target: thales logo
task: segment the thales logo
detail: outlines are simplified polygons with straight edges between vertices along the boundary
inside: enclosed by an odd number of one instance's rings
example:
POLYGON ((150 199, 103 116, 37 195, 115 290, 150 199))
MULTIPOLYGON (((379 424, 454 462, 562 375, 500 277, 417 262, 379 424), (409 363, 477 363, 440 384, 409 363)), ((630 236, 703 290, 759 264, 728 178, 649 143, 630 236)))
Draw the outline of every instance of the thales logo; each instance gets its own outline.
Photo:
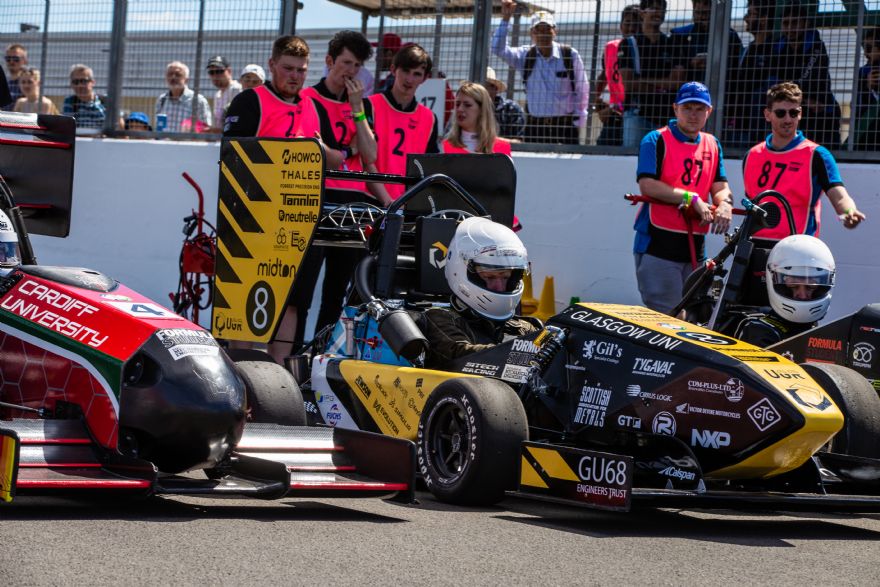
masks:
POLYGON ((257 269, 257 276, 278 277, 287 278, 295 275, 296 270, 296 266, 292 264, 287 264, 277 258, 268 261, 259 263, 257 269))

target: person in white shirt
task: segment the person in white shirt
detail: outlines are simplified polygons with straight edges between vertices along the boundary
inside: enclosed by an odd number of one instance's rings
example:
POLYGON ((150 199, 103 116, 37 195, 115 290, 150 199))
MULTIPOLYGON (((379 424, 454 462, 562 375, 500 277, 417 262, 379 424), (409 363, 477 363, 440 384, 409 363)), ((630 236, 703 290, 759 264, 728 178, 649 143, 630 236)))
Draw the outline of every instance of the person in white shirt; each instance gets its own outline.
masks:
POLYGON ((224 57, 219 55, 209 59, 207 66, 208 75, 217 90, 214 95, 213 106, 213 117, 214 125, 210 128, 210 132, 222 133, 225 117, 225 111, 229 104, 236 95, 242 91, 241 83, 233 79, 230 62, 224 57))

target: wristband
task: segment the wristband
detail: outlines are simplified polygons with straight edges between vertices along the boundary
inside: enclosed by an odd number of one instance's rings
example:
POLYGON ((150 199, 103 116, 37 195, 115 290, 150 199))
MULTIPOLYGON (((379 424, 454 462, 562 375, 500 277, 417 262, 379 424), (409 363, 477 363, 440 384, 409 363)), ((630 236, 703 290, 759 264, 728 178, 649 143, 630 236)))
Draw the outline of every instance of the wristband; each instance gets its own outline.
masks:
POLYGON ((690 207, 693 201, 695 194, 686 190, 683 193, 682 202, 681 200, 680 208, 686 209, 690 207))
POLYGON ((845 210, 844 215, 844 216, 848 216, 852 214, 855 210, 855 209, 856 208, 852 207, 845 210))
POLYGON ((360 122, 366 120, 366 115, 364 111, 359 111, 361 112, 354 113, 353 112, 352 117, 355 122, 360 122))

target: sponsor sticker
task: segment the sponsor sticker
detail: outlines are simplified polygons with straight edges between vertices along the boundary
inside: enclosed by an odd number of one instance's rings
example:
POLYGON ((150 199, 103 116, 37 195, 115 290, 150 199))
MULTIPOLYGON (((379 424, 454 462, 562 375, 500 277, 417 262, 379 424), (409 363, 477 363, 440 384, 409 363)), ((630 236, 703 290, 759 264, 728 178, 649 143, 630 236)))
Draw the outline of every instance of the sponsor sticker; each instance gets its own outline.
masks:
POLYGON ((613 342, 603 341, 598 341, 594 339, 584 341, 582 349, 582 355, 584 359, 599 361, 615 364, 619 364, 623 351, 620 345, 613 342))
POLYGON ((781 420, 780 414, 767 398, 762 399, 746 410, 750 418, 758 429, 763 432, 770 428, 781 420))
POLYGON ((640 385, 636 384, 627 385, 626 392, 629 397, 638 398, 644 400, 650 400, 668 402, 672 401, 672 396, 665 394, 659 394, 652 392, 647 392, 643 391, 640 385))
POLYGON ((695 447, 699 447, 711 449, 718 449, 729 446, 731 442, 731 436, 728 432, 700 429, 692 429, 691 438, 691 445, 695 447))
POLYGON ((517 365, 506 364, 503 369, 500 378, 505 381, 516 383, 520 383, 524 382, 528 373, 529 369, 528 367, 517 365))
POLYGON ((675 435, 677 428, 677 423, 672 413, 665 411, 663 411, 656 414, 652 422, 652 431, 656 434, 661 434, 673 436, 675 435))
POLYGON ((735 403, 740 402, 744 395, 744 386, 741 380, 737 378, 730 378, 723 383, 706 381, 697 379, 692 379, 688 380, 688 390, 690 391, 720 395, 724 395, 728 401, 735 403))
POLYGON ((873 365, 873 360, 876 348, 872 344, 865 342, 858 342, 853 346, 852 355, 852 364, 855 366, 866 369, 871 369, 873 365))
POLYGON ((107 304, 127 314, 141 318, 150 319, 169 319, 182 320, 181 316, 154 303, 150 302, 126 302, 108 301, 107 304))
POLYGON ((219 354, 219 347, 217 342, 209 332, 203 330, 185 329, 161 329, 154 334, 175 361, 189 356, 215 356, 219 354))
POLYGON ((633 375, 641 375, 660 378, 665 378, 672 375, 672 372, 675 365, 675 361, 670 361, 650 359, 639 357, 635 357, 632 369, 633 375))
POLYGON ((612 390, 603 388, 597 384, 596 386, 585 384, 582 388, 574 418, 574 422, 578 424, 600 428, 604 426, 607 408, 611 398, 612 390))
POLYGON ((499 368, 497 365, 488 364, 476 362, 467 362, 462 369, 462 372, 480 375, 491 376, 495 376, 499 368))
POLYGON ((738 344, 736 340, 713 333, 690 331, 684 331, 680 332, 676 332, 675 335, 684 339, 712 346, 730 346, 738 344))
POLYGON ((676 406, 676 413, 683 414, 687 414, 692 413, 702 415, 720 417, 732 419, 741 419, 741 414, 737 412, 725 410, 719 410, 700 406, 696 406, 688 402, 676 406))

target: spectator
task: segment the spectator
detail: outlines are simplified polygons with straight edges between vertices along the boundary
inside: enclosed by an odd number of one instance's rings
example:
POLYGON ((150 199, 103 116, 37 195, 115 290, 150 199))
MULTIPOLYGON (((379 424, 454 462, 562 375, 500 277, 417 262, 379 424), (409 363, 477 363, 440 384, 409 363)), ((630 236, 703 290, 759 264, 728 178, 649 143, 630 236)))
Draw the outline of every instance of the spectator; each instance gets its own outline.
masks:
POLYGON ((521 141, 524 137, 525 125, 525 114, 521 106, 513 100, 501 96, 507 90, 507 84, 497 79, 496 74, 493 68, 487 66, 487 73, 484 86, 492 99, 499 136, 521 141))
POLYGON ((753 38, 740 57, 738 67, 730 72, 730 86, 728 108, 730 115, 725 124, 731 144, 737 147, 748 147, 763 139, 766 134, 764 115, 767 89, 771 86, 770 77, 773 67, 773 14, 775 10, 775 0, 749 0, 744 20, 747 30, 753 38))
POLYGON ((606 44, 603 55, 603 71, 599 74, 591 102, 596 113, 602 123, 602 129, 597 140, 597 145, 618 146, 622 144, 622 118, 625 99, 625 91, 619 71, 618 57, 620 44, 625 38, 638 34, 640 27, 640 11, 638 5, 634 4, 625 7, 621 13, 620 30, 623 38, 613 39, 606 44), (608 101, 601 100, 606 88, 608 93, 608 101))
POLYGON ((169 90, 161 94, 157 99, 155 107, 157 130, 161 132, 203 132, 212 126, 212 116, 208 102, 202 94, 197 95, 186 85, 190 74, 189 67, 179 61, 173 61, 166 66, 165 77, 169 90), (193 113, 197 124, 192 124, 193 113), (195 101, 195 113, 192 107, 195 101))
POLYGON ((555 42, 557 32, 555 20, 550 13, 542 11, 536 12, 531 19, 532 46, 510 47, 507 40, 510 19, 516 8, 515 0, 502 0, 502 20, 491 41, 491 52, 522 73, 526 92, 527 121, 525 134, 527 142, 577 144, 579 140, 578 129, 586 126, 589 95, 589 86, 581 58, 576 50, 569 46, 555 42))
MULTIPOLYGON (((671 35, 680 53, 679 57, 684 63, 686 79, 705 81, 711 12, 711 0, 692 0, 692 13, 693 23, 672 29, 671 35)), ((737 66, 739 57, 743 50, 743 44, 738 34, 731 27, 729 31, 728 48, 728 72, 733 72, 737 66)))
POLYGON ((684 67, 676 52, 675 44, 670 35, 662 33, 660 28, 665 19, 666 0, 640 0, 641 31, 620 44, 618 63, 625 91, 623 122, 623 146, 634 148, 645 134, 664 125, 673 94, 684 80, 684 67))
MULTIPOLYGON (((76 119, 77 129, 90 129, 99 130, 103 128, 108 115, 107 108, 107 98, 97 95, 94 90, 95 82, 93 70, 84 64, 76 64, 71 67, 70 74, 70 84, 75 94, 64 99, 62 110, 62 114, 72 116, 76 119)), ((122 120, 120 116, 117 126, 122 126, 122 120)))
POLYGON ((11 102, 11 98, 5 73, 1 67, 0 70, 0 104, 6 104, 11 102))
POLYGON ((715 233, 722 233, 728 229, 732 212, 732 195, 727 182, 721 146, 714 136, 702 131, 712 111, 711 97, 706 86, 699 82, 686 82, 677 92, 673 107, 676 118, 660 129, 649 132, 641 142, 637 170, 638 183, 642 194, 672 205, 646 203, 640 207, 635 224, 634 252, 637 280, 643 303, 657 312, 669 313, 681 298, 684 281, 695 267, 694 262, 704 259, 704 239, 711 223, 715 233))
MULTIPOLYGON (((335 34, 329 43, 326 58, 327 74, 316 85, 303 89, 300 95, 312 99, 322 122, 321 135, 330 149, 338 150, 345 161, 344 168, 353 171, 374 170, 377 156, 377 142, 367 120, 372 120, 372 104, 364 99, 365 87, 357 75, 374 51, 367 38, 359 32, 344 30, 335 34)), ((348 285, 356 266, 366 253, 362 250, 337 247, 317 249, 322 258, 312 259, 319 266, 324 261, 325 270, 316 332, 339 319, 348 285)), ((365 183, 327 178, 325 182, 325 200, 340 204, 370 201, 375 203, 365 183)), ((305 317, 299 316, 295 341, 305 340, 305 317)), ((379 188, 385 202, 391 201, 384 189, 379 188)), ((314 282, 306 286, 314 289, 314 282)))
MULTIPOLYGON (((372 105, 374 119, 371 125, 375 132, 378 149, 376 166, 379 172, 403 175, 406 170, 406 154, 411 153, 438 153, 438 122, 432 111, 417 101, 415 95, 417 89, 429 75, 432 67, 431 58, 423 48, 416 44, 408 44, 395 54, 391 67, 391 73, 395 78, 391 88, 368 98, 372 105)), ((391 200, 399 198, 406 190, 403 185, 388 183, 385 187, 391 200)))
POLYGON ((880 27, 868 27, 863 30, 862 47, 867 62, 858 71, 858 89, 856 101, 854 106, 857 117, 861 117, 863 113, 880 100, 877 90, 880 79, 880 27))
POLYGON ((243 90, 240 83, 232 79, 232 72, 230 62, 224 57, 219 55, 209 59, 207 66, 207 72, 213 84, 217 89, 214 98, 212 115, 214 123, 209 132, 222 132, 226 109, 234 97, 243 90))
MULTIPOLYGON (((377 80, 386 71, 390 72, 391 65, 395 56, 402 46, 402 40, 396 33, 384 33, 380 42, 372 44, 377 48, 376 58, 377 64, 377 80)), ((377 92, 383 92, 391 88, 393 84, 393 80, 389 79, 389 76, 384 76, 375 85, 377 92)))
POLYGON ((829 57, 819 33, 812 25, 811 9, 805 4, 793 3, 784 7, 782 21, 782 35, 774 48, 776 81, 790 81, 796 83, 803 91, 803 118, 802 128, 804 135, 820 144, 840 145, 840 132, 841 110, 832 93, 829 69, 829 57))
POLYGON ((135 111, 130 113, 128 117, 125 120, 124 128, 128 131, 153 131, 149 118, 145 112, 135 111))
POLYGON ((486 88, 479 84, 463 80, 455 96, 455 115, 452 119, 452 128, 441 146, 444 153, 481 153, 485 154, 498 153, 511 155, 511 148, 509 140, 498 137, 494 112, 493 102, 486 88))
POLYGON ((27 52, 23 45, 17 44, 11 44, 7 46, 5 54, 5 61, 9 74, 7 77, 7 83, 9 88, 10 98, 7 102, 0 103, 0 107, 11 110, 16 101, 24 94, 19 86, 19 78, 22 71, 27 67, 28 61, 27 52))
POLYGON ((255 88, 265 83, 266 79, 265 71, 261 66, 254 64, 249 64, 242 69, 239 80, 242 87, 242 90, 247 89, 255 88))
MULTIPOLYGON (((806 137, 798 128, 802 115, 802 91, 795 83, 784 82, 769 88, 764 115, 772 130, 765 140, 751 148, 743 160, 744 185, 747 197, 753 198, 768 188, 782 192, 790 204, 797 234, 819 235, 821 215, 820 197, 823 190, 847 228, 854 228, 865 218, 845 188, 834 158, 828 150, 806 137)), ((755 245, 768 249, 790 233, 785 216, 775 228, 763 228, 754 233, 755 245)))
POLYGON ((39 95, 40 83, 40 71, 35 68, 24 68, 21 72, 18 80, 23 96, 15 102, 14 111, 19 112, 57 115, 59 112, 57 108, 49 98, 39 95))

